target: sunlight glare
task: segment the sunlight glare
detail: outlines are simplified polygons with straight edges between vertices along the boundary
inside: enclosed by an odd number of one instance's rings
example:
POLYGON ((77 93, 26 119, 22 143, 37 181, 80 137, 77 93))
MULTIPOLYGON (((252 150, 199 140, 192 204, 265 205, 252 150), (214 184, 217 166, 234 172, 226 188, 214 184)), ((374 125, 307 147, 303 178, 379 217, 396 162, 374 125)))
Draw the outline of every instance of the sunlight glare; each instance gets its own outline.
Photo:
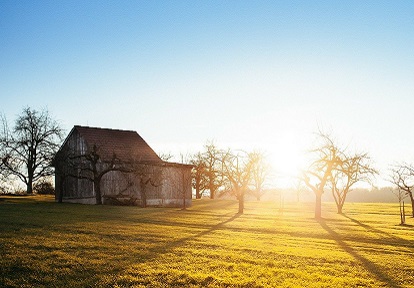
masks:
POLYGON ((269 151, 269 155, 268 160, 276 175, 275 185, 278 187, 288 188, 293 186, 302 169, 305 167, 306 159, 305 159, 307 147, 305 142, 301 142, 298 138, 291 134, 281 138, 277 141, 273 141, 271 146, 267 147, 267 151, 269 151))

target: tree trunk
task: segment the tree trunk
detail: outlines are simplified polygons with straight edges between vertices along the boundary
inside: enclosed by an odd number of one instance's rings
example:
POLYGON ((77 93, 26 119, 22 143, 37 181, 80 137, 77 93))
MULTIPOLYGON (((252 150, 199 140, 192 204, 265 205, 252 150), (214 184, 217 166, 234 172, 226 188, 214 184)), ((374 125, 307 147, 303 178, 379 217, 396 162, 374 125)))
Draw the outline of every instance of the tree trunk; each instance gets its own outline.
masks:
POLYGON ((196 187, 196 199, 201 199, 201 197, 200 192, 198 187, 196 187))
POLYGON ((414 219, 414 198, 412 193, 409 194, 410 198, 412 207, 412 216, 414 219))
POLYGON ((404 225, 406 221, 405 216, 405 209, 404 200, 403 203, 403 220, 404 224, 403 222, 404 225))
POLYGON ((238 214, 243 214, 244 210, 244 193, 241 193, 239 196, 239 205, 238 214))
POLYGON ((343 207, 345 203, 347 195, 349 191, 349 187, 348 186, 343 190, 342 195, 340 193, 338 196, 338 201, 337 205, 338 210, 338 214, 343 214, 343 207))
POLYGON ((343 209, 344 201, 341 202, 340 200, 337 204, 337 213, 339 214, 343 214, 343 211, 342 213, 343 209))
POLYGON ((28 180, 27 184, 27 188, 26 193, 30 195, 34 194, 33 193, 33 181, 31 176, 30 178, 30 174, 28 180))
POLYGON ((404 225, 405 223, 405 215, 404 200, 402 203, 400 200, 399 204, 400 208, 400 225, 404 225))
POLYGON ((102 205, 102 199, 100 187, 100 181, 98 180, 94 180, 93 182, 95 191, 96 205, 102 205))
MULTIPOLYGON (((335 201, 335 203, 337 207, 337 212, 338 214, 342 214, 342 210, 345 200, 335 188, 336 187, 333 187, 332 190, 332 195, 335 201)), ((334 183, 332 184, 334 185, 334 183)))
POLYGON ((211 189, 210 190, 210 199, 214 199, 215 197, 215 191, 211 189))
POLYGON ((314 194, 316 195, 315 210, 315 219, 321 219, 321 198, 322 194, 318 193, 314 194))
POLYGON ((146 192, 142 190, 141 193, 141 206, 142 208, 146 208, 147 206, 147 201, 146 192))

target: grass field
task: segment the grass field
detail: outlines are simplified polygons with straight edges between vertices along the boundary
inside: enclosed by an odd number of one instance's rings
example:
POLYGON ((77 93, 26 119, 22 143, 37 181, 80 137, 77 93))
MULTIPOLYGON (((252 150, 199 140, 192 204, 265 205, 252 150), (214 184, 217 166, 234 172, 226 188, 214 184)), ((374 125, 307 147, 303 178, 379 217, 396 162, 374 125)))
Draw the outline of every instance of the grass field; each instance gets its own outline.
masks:
POLYGON ((246 202, 245 214, 237 216, 237 201, 203 200, 193 201, 193 206, 185 211, 169 208, 147 208, 112 206, 95 206, 54 203, 52 197, 0 197, 0 287, 7 287, 414 287, 414 218, 407 218, 407 226, 399 226, 398 204, 345 204, 344 215, 336 215, 333 203, 323 203, 323 221, 313 220, 313 204, 286 204, 282 212, 275 202, 246 202))

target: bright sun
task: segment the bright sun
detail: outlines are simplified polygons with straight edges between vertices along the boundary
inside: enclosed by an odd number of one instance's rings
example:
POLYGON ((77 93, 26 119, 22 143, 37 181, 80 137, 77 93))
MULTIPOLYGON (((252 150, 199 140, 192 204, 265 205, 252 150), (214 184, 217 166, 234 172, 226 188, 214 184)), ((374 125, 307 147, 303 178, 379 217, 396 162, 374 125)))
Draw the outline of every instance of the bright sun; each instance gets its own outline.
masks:
POLYGON ((291 187, 294 183, 295 177, 299 176, 300 171, 305 167, 306 161, 305 156, 305 152, 308 148, 305 143, 296 140, 299 140, 294 138, 296 137, 290 137, 288 138, 280 139, 280 141, 272 141, 272 145, 267 145, 266 150, 268 153, 268 159, 269 163, 276 174, 276 185, 284 187, 291 187))

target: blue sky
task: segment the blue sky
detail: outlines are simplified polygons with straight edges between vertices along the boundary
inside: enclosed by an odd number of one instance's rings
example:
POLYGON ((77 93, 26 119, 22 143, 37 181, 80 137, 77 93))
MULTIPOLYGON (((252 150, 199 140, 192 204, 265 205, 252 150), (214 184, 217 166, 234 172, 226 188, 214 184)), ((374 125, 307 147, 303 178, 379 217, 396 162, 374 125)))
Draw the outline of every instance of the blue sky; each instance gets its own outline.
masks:
POLYGON ((412 130, 414 99, 414 1, 10 1, 2 0, 0 4, 0 110, 11 120, 26 106, 40 109, 46 106, 68 131, 74 124, 137 130, 157 152, 185 153, 201 149, 206 140, 214 140, 219 146, 246 149, 266 150, 277 169, 292 172, 301 165, 304 151, 311 146, 314 132, 320 127, 333 133, 338 141, 354 149, 368 151, 383 172, 390 161, 414 161, 414 135, 412 130))

